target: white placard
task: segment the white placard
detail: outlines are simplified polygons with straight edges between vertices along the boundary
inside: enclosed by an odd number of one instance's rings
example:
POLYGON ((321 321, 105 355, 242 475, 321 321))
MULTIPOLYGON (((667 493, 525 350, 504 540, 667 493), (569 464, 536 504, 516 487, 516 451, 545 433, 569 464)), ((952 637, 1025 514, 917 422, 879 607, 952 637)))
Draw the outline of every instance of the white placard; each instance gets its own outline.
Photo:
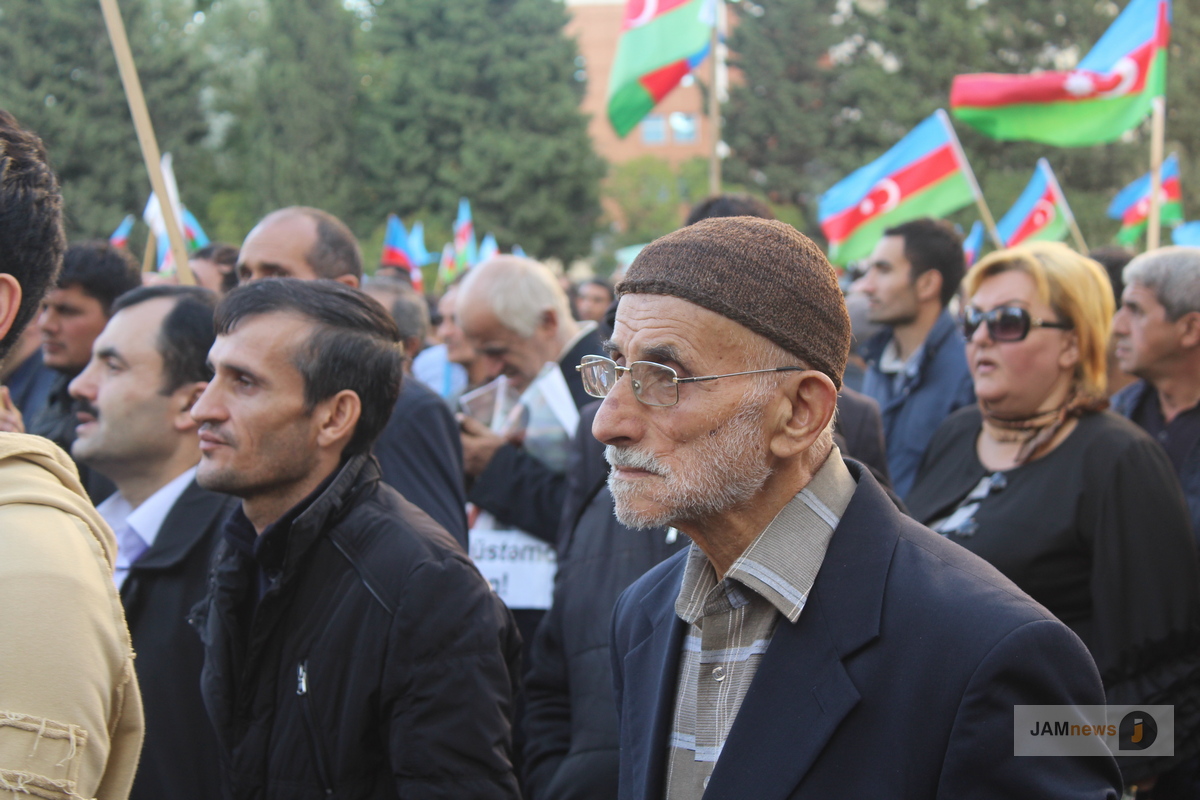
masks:
POLYGON ((556 566, 556 554, 554 546, 520 530, 492 528, 490 515, 482 514, 469 534, 470 555, 478 570, 510 609, 548 609, 551 604, 556 566))

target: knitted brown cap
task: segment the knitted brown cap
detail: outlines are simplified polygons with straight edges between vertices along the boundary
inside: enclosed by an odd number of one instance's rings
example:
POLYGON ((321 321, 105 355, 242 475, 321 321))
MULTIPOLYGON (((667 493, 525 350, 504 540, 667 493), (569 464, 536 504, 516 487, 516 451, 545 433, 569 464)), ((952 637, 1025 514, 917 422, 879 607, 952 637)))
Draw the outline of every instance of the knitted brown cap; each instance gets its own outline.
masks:
POLYGON ((818 246, 787 223, 752 217, 728 217, 703 220, 653 241, 640 252, 617 289, 617 294, 657 294, 678 297, 718 313, 767 338, 826 375, 840 388, 851 340, 849 315, 833 269, 818 246))

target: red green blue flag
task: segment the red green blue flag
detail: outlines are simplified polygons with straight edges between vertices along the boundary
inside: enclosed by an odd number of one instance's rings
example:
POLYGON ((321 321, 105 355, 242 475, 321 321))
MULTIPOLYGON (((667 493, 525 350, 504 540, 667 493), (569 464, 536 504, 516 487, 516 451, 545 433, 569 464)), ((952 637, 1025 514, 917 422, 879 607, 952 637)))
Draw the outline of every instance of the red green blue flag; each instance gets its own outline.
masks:
POLYGON ((926 216, 939 217, 970 204, 974 198, 971 173, 945 112, 939 109, 915 128, 877 160, 859 169, 825 192, 819 200, 818 215, 820 226, 829 242, 831 262, 842 264, 868 256, 885 229, 906 221, 926 216))
POLYGON ((968 268, 973 265, 980 255, 984 242, 984 236, 985 230, 982 222, 977 220, 964 240, 963 245, 965 264, 968 268))
POLYGON ((209 238, 193 213, 185 207, 182 211, 183 232, 188 253, 194 252, 210 244, 209 238))
POLYGON ((472 215, 469 201, 465 198, 460 198, 456 220, 453 225, 455 260, 455 275, 460 274, 474 266, 478 260, 477 244, 474 232, 472 215))
POLYGON ((402 222, 396 214, 388 214, 380 265, 388 266, 406 269, 411 269, 413 262, 408 252, 408 236, 402 222))
POLYGON ((121 222, 111 235, 109 241, 111 246, 117 248, 127 248, 129 236, 135 221, 135 216, 129 213, 121 222))
POLYGON ((625 137, 658 102, 704 59, 709 49, 716 12, 713 0, 627 0, 622 29, 609 79, 607 108, 609 119, 618 136, 625 137))
POLYGON ((1069 230, 1070 211, 1060 187, 1046 159, 1039 159, 1032 178, 1014 204, 997 224, 997 231, 1005 247, 1011 247, 1026 241, 1041 240, 1059 241, 1066 237, 1069 230))
POLYGON ((434 258, 426 248, 423 224, 419 219, 413 224, 408 236, 408 254, 416 266, 423 267, 433 262, 434 258))
MULTIPOLYGON (((1147 227, 1151 192, 1151 175, 1148 173, 1127 186, 1117 194, 1107 210, 1108 217, 1121 221, 1121 226, 1115 240, 1124 245, 1131 245, 1137 242, 1147 227)), ((1175 154, 1171 154, 1161 165, 1160 180, 1160 222, 1179 224, 1184 220, 1178 160, 1175 154)))
POLYGON ((1167 48, 1171 21, 1171 0, 1132 0, 1074 70, 1023 75, 984 74, 957 75, 952 84, 950 102, 954 117, 996 139, 1033 141, 1058 146, 1085 146, 1113 141, 1140 122, 1150 113, 1153 99, 1166 93, 1167 48))

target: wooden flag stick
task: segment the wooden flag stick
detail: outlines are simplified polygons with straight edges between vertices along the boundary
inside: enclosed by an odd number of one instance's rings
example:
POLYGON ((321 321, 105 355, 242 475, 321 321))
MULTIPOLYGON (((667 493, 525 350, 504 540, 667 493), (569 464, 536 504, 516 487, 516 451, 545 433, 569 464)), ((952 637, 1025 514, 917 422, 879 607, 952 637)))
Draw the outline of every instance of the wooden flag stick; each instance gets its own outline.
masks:
POLYGON ((121 15, 116 0, 99 0, 116 59, 152 188, 158 198, 175 262, 178 278, 181 284, 193 285, 195 281, 190 270, 182 230, 169 197, 160 162, 160 153, 121 15))
POLYGON ((978 209, 985 226, 995 245, 998 249, 1004 249, 1005 245, 1000 236, 993 216, 988 206, 975 176, 951 122, 945 111, 939 108, 936 112, 948 135, 955 153, 974 197, 978 209))
POLYGON ((1146 241, 1146 251, 1157 249, 1160 245, 1161 205, 1162 184, 1161 175, 1165 135, 1165 98, 1160 96, 1153 99, 1151 150, 1150 195, 1146 241))
POLYGON ((143 259, 142 271, 145 273, 154 272, 156 265, 156 257, 157 243, 153 231, 149 231, 143 259))

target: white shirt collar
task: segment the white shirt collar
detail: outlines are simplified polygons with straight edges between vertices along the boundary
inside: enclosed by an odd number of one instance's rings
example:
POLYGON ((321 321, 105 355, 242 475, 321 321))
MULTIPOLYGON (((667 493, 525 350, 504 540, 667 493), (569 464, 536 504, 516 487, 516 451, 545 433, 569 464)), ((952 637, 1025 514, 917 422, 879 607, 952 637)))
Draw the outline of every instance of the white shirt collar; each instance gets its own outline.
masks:
POLYGON ((168 514, 184 491, 194 478, 197 469, 194 465, 158 490, 134 510, 129 503, 118 491, 97 506, 98 511, 114 530, 118 530, 127 523, 149 547, 153 546, 163 522, 168 514))
POLYGON ((583 338, 592 331, 598 327, 596 321, 584 321, 578 323, 578 328, 577 332, 566 344, 561 351, 556 361, 561 363, 562 359, 566 357, 583 338))

